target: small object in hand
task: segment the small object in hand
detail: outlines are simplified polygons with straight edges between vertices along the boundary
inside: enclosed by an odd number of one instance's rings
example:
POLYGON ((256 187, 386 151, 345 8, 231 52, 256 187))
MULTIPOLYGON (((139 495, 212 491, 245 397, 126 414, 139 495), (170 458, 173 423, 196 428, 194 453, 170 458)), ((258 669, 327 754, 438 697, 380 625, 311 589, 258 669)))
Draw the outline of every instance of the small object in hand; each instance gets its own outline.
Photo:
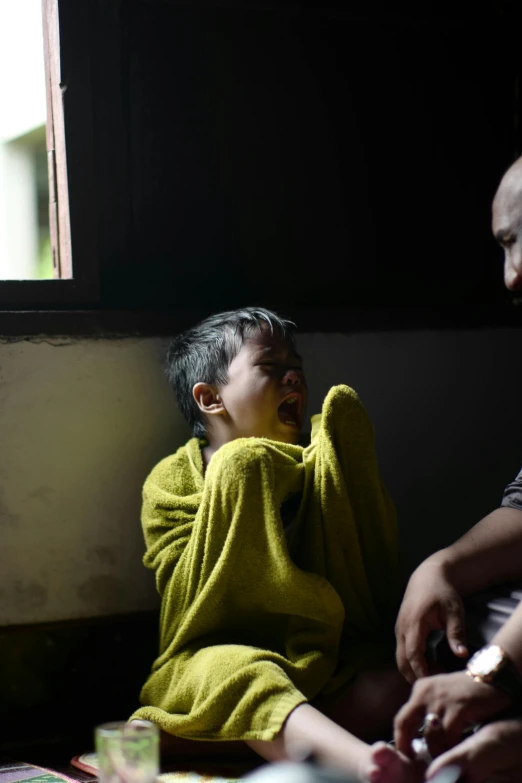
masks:
POLYGON ((420 731, 424 734, 428 730, 439 729, 441 726, 441 720, 438 714, 433 712, 431 712, 426 714, 425 719, 420 731))
POLYGON ((413 738, 411 745, 414 756, 415 761, 420 762, 427 766, 429 766, 433 760, 428 748, 425 738, 421 737, 422 738, 413 738))
POLYGON ((456 765, 450 765, 442 769, 432 777, 429 779, 429 783, 457 783, 461 779, 462 771, 460 767, 456 765))

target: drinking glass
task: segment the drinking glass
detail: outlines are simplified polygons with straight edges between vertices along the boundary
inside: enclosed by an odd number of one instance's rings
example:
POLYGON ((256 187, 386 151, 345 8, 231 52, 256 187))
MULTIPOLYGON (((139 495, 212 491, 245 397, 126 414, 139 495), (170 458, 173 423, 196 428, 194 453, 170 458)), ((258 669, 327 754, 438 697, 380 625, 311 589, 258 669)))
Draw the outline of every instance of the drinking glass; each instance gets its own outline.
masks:
POLYGON ((147 721, 133 721, 129 723, 123 722, 106 723, 96 727, 95 732, 95 743, 99 766, 98 775, 99 783, 153 783, 159 773, 159 733, 157 725, 147 721))

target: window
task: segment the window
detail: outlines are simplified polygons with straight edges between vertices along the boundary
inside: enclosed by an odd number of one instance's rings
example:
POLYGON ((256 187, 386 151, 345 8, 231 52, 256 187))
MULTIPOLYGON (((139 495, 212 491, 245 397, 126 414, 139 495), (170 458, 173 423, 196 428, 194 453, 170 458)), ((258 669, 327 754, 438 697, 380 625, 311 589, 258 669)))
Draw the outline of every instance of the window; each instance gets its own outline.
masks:
POLYGON ((3 3, 0 7, 0 101, 3 109, 0 115, 0 279, 24 279, 53 278, 53 273, 49 231, 49 186, 47 168, 46 133, 46 102, 42 13, 40 0, 20 0, 16 3, 3 3))
POLYGON ((93 238, 81 241, 91 217, 88 209, 81 209, 92 190, 92 172, 89 168, 90 134, 84 128, 78 135, 78 128, 85 115, 77 106, 89 96, 79 91, 85 66, 81 64, 86 52, 82 47, 86 37, 77 34, 83 20, 80 5, 77 24, 67 29, 68 46, 62 46, 61 7, 59 16, 58 0, 17 0, 17 3, 3 3, 0 9, 0 98, 2 109, 0 116, 0 306, 35 307, 96 301, 98 292, 95 242, 93 238), (85 169, 77 165, 72 174, 72 192, 81 190, 84 196, 79 198, 76 211, 70 209, 71 178, 67 169, 67 154, 75 155, 78 146, 82 146, 85 169), (78 234, 78 252, 72 260, 72 228, 78 234), (67 96, 70 74, 74 74, 72 91, 67 96), (67 115, 71 144, 66 137, 65 120, 67 115), (73 227, 71 216, 81 213, 81 218, 73 227))

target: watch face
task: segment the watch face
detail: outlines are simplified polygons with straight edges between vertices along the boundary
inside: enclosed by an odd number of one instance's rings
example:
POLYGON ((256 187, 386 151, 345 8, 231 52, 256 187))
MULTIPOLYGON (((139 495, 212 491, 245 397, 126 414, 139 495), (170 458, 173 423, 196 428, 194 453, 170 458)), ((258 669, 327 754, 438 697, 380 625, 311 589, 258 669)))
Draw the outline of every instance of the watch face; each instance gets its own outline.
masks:
POLYGON ((471 675, 484 677, 491 673, 495 673, 503 662, 505 657, 501 648, 496 645, 489 645, 476 653, 469 662, 467 668, 471 675))

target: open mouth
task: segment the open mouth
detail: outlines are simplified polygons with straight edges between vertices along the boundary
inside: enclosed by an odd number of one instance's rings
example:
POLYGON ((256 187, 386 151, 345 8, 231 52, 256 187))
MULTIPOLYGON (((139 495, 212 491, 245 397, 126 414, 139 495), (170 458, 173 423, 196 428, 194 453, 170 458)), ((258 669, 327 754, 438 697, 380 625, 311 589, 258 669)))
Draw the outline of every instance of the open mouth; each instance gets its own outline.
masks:
POLYGON ((287 396, 281 403, 278 408, 278 413, 280 421, 284 424, 300 429, 301 425, 301 412, 302 398, 300 394, 293 393, 287 396))

